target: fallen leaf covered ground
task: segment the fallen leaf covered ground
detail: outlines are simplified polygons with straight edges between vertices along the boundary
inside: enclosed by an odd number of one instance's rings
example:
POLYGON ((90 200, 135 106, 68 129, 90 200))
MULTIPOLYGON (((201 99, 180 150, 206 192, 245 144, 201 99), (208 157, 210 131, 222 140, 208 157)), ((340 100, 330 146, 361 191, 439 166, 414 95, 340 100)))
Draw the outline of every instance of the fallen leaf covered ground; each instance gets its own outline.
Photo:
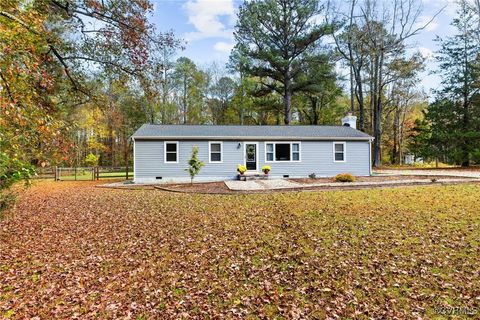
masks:
POLYGON ((443 318, 434 309, 440 306, 452 306, 480 312, 480 222, 479 185, 433 186, 412 188, 236 195, 199 195, 172 193, 155 190, 120 190, 97 188, 93 182, 40 182, 22 194, 16 209, 0 222, 0 318, 113 318, 150 319, 187 318, 266 318, 419 319, 443 318))

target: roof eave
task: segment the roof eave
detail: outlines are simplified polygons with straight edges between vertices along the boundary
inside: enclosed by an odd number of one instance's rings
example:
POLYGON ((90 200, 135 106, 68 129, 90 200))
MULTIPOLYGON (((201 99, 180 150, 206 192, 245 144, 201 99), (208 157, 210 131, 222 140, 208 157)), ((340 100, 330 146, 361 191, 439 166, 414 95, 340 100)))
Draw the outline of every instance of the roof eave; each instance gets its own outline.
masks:
POLYGON ((333 140, 338 141, 346 140, 351 141, 373 141, 374 138, 370 136, 360 137, 312 137, 290 136, 287 137, 283 136, 274 136, 270 137, 260 136, 244 136, 240 137, 224 136, 132 136, 133 139, 138 140, 241 140, 254 141, 258 140, 267 141, 273 140, 278 141, 298 140, 317 141, 333 140))

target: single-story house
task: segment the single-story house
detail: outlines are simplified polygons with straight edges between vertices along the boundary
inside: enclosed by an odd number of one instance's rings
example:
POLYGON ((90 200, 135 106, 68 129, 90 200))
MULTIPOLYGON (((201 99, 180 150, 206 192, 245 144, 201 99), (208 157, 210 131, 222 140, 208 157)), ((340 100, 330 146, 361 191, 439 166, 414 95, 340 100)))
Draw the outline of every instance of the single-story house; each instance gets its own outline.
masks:
POLYGON ((166 125, 144 124, 131 136, 134 143, 134 183, 190 182, 187 170, 193 147, 198 147, 198 156, 205 164, 194 181, 219 181, 238 177, 236 170, 239 164, 245 165, 248 171, 261 173, 262 166, 267 165, 271 166, 270 177, 307 177, 313 173, 318 177, 330 177, 340 173, 348 172, 356 176, 367 176, 371 174, 371 147, 372 137, 356 129, 356 116, 347 116, 342 121, 343 126, 282 126, 260 125, 256 126, 238 125, 166 125))

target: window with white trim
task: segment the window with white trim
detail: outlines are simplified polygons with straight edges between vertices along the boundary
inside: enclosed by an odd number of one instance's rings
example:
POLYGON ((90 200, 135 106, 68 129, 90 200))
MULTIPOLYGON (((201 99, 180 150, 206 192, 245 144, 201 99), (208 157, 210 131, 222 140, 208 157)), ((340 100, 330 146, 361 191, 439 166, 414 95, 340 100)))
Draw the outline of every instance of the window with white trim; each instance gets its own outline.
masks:
POLYGON ((292 143, 292 161, 300 161, 300 147, 299 143, 292 143))
POLYGON ((222 142, 210 142, 209 145, 209 162, 222 162, 222 151, 223 145, 222 147, 222 142))
POLYGON ((265 144, 265 162, 300 162, 300 143, 296 142, 270 142, 265 144))
POLYGON ((274 158, 274 145, 272 143, 268 143, 267 145, 266 143, 266 161, 271 162, 269 161, 273 162, 274 158))
POLYGON ((165 162, 168 163, 178 163, 178 142, 165 142, 165 162))
POLYGON ((345 156, 346 143, 344 142, 334 142, 334 162, 345 162, 346 157, 345 156))

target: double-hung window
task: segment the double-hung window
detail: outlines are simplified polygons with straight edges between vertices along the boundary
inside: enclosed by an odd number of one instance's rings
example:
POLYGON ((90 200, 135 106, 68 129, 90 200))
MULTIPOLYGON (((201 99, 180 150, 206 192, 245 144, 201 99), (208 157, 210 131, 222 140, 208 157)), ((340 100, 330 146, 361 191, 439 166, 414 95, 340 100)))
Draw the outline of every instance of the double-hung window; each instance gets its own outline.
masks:
POLYGON ((209 142, 209 162, 212 163, 220 163, 223 161, 222 152, 223 147, 222 142, 209 142))
POLYGON ((274 144, 272 143, 267 143, 266 146, 266 161, 269 162, 273 162, 274 160, 274 144))
POLYGON ((265 153, 266 151, 265 160, 267 162, 300 162, 300 143, 296 142, 270 142, 265 144, 265 153))
POLYGON ((165 153, 164 154, 164 162, 167 163, 178 163, 178 142, 165 141, 164 146, 165 153))
POLYGON ((292 146, 292 161, 300 161, 300 147, 299 143, 293 143, 292 146))
POLYGON ((344 142, 334 142, 333 145, 333 152, 334 162, 345 162, 346 160, 346 143, 344 142))

